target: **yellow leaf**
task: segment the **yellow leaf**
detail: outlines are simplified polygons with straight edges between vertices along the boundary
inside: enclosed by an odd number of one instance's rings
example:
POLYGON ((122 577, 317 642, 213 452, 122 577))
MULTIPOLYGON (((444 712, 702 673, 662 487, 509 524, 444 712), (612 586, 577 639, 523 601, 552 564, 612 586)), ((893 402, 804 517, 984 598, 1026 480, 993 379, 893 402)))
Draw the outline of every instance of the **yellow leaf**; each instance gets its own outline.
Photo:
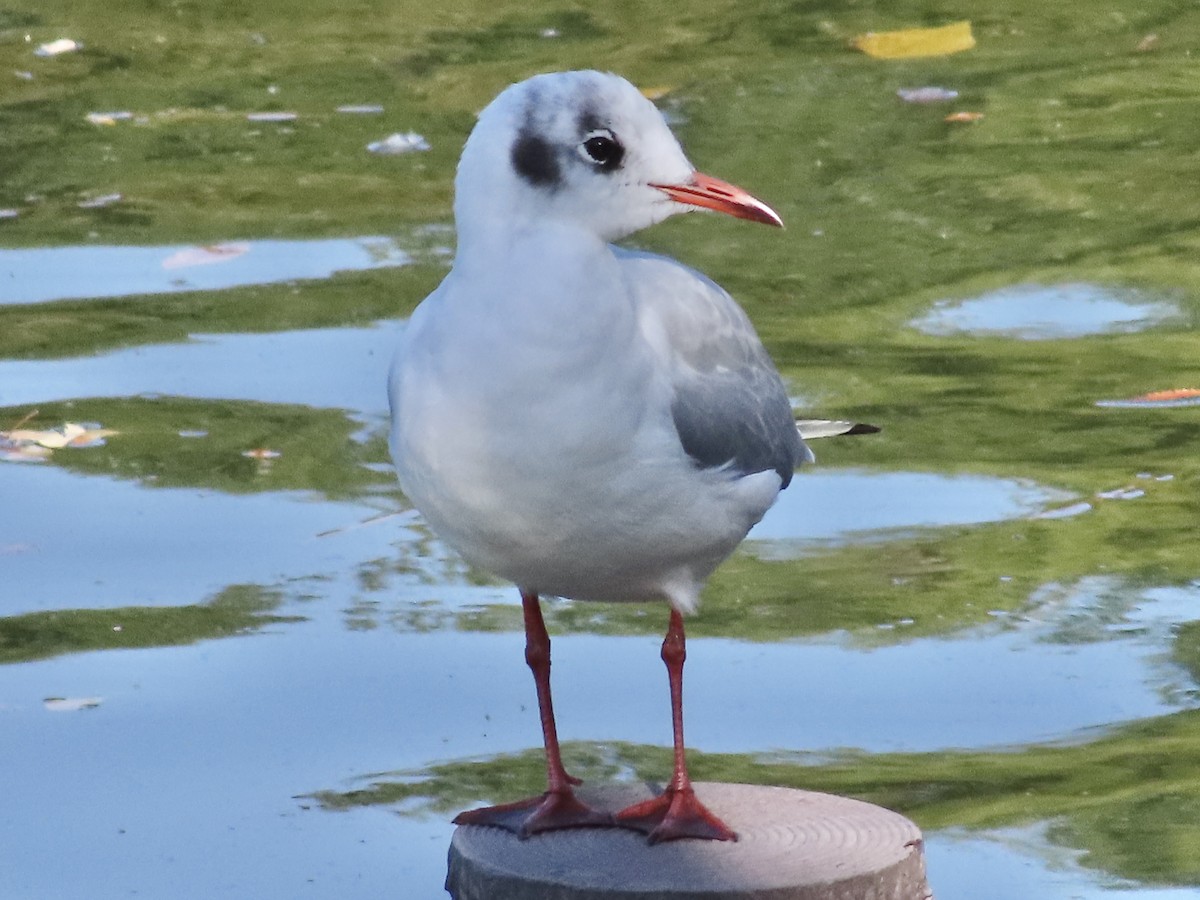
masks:
POLYGON ((641 93, 648 99, 652 101, 657 101, 661 99, 674 91, 674 88, 669 86, 654 86, 650 87, 641 88, 641 93))
POLYGON ((967 20, 936 28, 924 29, 909 29, 877 33, 872 32, 855 37, 851 45, 874 58, 889 59, 947 55, 972 48, 976 43, 971 31, 971 23, 967 20))

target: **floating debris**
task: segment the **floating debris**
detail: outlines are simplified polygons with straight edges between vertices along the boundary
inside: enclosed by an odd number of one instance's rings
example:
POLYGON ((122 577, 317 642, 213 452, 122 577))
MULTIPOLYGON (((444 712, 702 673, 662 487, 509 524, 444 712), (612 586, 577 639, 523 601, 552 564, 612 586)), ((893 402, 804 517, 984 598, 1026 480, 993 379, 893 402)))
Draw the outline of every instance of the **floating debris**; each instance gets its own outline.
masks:
POLYGON ((189 439, 203 438, 208 436, 208 431, 199 429, 185 429, 178 432, 179 437, 189 439))
POLYGON ((219 263, 228 261, 246 254, 250 249, 250 245, 246 243, 227 243, 192 247, 177 251, 162 261, 162 268, 167 270, 219 263))
POLYGON ((918 88, 901 88, 896 91, 898 97, 905 102, 916 104, 928 104, 955 100, 959 95, 959 91, 935 86, 927 86, 918 88))
POLYGON ((13 72, 14 76, 21 80, 30 81, 34 80, 34 72, 23 70, 14 70, 13 72))
POLYGON ((125 121, 133 119, 133 113, 128 111, 114 111, 110 112, 92 112, 87 114, 86 119, 89 123, 96 125, 114 125, 119 121, 125 121))
POLYGON ((0 432, 0 460, 11 462, 43 462, 50 458, 54 450, 66 447, 77 448, 95 447, 104 444, 107 437, 118 433, 116 431, 67 422, 62 428, 48 430, 16 429, 6 432, 0 432))
POLYGON ((1136 52, 1146 52, 1157 48, 1160 39, 1158 33, 1151 33, 1144 36, 1135 47, 1136 52))
POLYGON ((552 28, 545 28, 540 31, 540 36, 545 39, 552 39, 560 36, 559 30, 551 27, 552 28))
POLYGON ((9 220, 18 218, 20 214, 20 210, 13 208, 0 209, 0 220, 9 220))
POLYGON ((81 201, 76 205, 82 209, 96 209, 106 207, 119 202, 123 199, 123 195, 119 193, 112 193, 81 201))
POLYGON ((919 28, 877 33, 871 32, 855 37, 851 43, 853 47, 874 58, 891 59, 947 55, 967 50, 975 46, 970 21, 961 21, 940 27, 924 29, 919 28))
POLYGON ((971 123, 979 121, 984 117, 984 113, 973 111, 959 111, 948 115, 943 119, 947 123, 971 123))
POLYGON ((116 430, 104 429, 95 423, 66 423, 59 428, 39 430, 17 428, 7 432, 0 432, 0 439, 16 445, 36 445, 51 450, 60 449, 65 447, 82 448, 104 445, 106 437, 118 434, 116 430))
POLYGON ((268 111, 266 112, 259 112, 249 113, 246 117, 248 121, 257 122, 286 122, 295 121, 298 117, 297 113, 284 111, 268 111))
POLYGON ((45 58, 53 57, 67 53, 75 52, 83 48, 83 44, 74 40, 65 38, 60 39, 40 45, 34 52, 34 56, 45 58))
POLYGON ((379 104, 350 104, 336 107, 336 111, 343 114, 364 115, 380 114, 384 112, 384 107, 379 104))
POLYGON ((423 136, 414 132, 407 133, 395 133, 382 140, 367 145, 367 151, 381 155, 399 155, 412 152, 427 151, 432 148, 423 136))
POLYGON ((1120 408, 1137 407, 1160 408, 1174 408, 1195 406, 1200 405, 1200 389, 1186 388, 1156 391, 1126 399, 1096 401, 1096 406, 1101 407, 1120 408))
POLYGON ((97 708, 103 703, 103 697, 86 697, 74 698, 50 697, 44 699, 43 703, 46 710, 54 712, 72 712, 97 708))

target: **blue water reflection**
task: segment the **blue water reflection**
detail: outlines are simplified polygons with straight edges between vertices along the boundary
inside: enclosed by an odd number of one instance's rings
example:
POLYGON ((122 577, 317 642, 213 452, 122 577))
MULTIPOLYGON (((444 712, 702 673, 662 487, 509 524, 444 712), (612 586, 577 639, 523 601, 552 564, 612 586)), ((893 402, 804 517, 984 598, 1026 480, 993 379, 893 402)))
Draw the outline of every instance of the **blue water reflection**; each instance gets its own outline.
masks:
POLYGON ((41 303, 55 300, 112 297, 220 289, 246 285, 328 277, 336 272, 407 265, 413 258, 392 238, 371 236, 345 239, 232 241, 208 245, 128 246, 90 246, 0 249, 0 305, 41 303))

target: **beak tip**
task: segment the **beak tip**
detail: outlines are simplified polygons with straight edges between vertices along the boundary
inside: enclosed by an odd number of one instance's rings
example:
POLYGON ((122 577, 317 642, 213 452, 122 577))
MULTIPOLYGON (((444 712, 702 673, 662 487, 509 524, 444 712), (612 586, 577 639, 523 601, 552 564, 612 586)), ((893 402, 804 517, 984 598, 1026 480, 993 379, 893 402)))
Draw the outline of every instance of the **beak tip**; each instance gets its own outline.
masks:
POLYGON ((719 212, 736 217, 780 228, 784 227, 781 217, 771 208, 741 188, 699 172, 694 172, 689 182, 685 184, 652 184, 678 203, 719 212))

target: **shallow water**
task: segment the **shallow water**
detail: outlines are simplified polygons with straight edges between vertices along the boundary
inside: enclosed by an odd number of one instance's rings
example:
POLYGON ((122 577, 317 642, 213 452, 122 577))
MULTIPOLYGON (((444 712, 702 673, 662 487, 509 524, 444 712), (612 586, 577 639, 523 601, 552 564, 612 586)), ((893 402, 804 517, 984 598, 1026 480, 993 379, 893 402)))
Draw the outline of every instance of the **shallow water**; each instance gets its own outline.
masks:
MULTIPOLYGON (((372 29, 352 29, 318 3, 262 8, 235 24, 186 5, 166 16, 120 0, 94 10, 48 0, 34 11, 0 11, 0 30, 32 37, 0 43, 6 69, 24 73, 0 100, 0 206, 17 212, 0 223, 0 430, 90 422, 119 432, 95 447, 54 449, 43 462, 0 462, 0 897, 440 897, 453 810, 539 790, 538 727, 514 590, 464 566, 409 509, 388 468, 384 377, 404 314, 445 272, 452 168, 473 115, 503 83, 540 69, 592 64, 625 71, 658 92, 699 167, 752 188, 785 216, 784 232, 696 216, 639 234, 636 244, 680 257, 732 288, 811 414, 878 423, 883 434, 815 443, 820 464, 804 470, 713 582, 689 627, 688 734, 697 774, 835 790, 893 806, 925 829, 931 882, 939 898, 1176 900, 1197 892, 1200 615, 1194 408, 1125 400, 1195 382, 1196 227, 1186 184, 1194 166, 1193 90, 1182 82, 1196 15, 1162 3, 1099 18, 1087 5, 1002 4, 974 23, 978 47, 953 57, 881 63, 845 49, 854 33, 926 21, 928 9, 767 4, 644 9, 636 30, 621 10, 371 7, 372 29), (365 149, 389 132, 425 135, 429 152, 384 158, 365 149), (926 84, 958 91, 953 105, 902 104, 895 89, 926 84), (43 61, 30 48, 69 33, 85 50, 43 61), (95 97, 134 116, 103 127, 82 119, 95 97), (296 110, 294 122, 247 122, 247 111, 296 110), (986 114, 965 127, 943 121, 963 109, 986 114), (350 104, 384 108, 369 117, 336 113, 350 104)), ((659 647, 666 609, 547 601, 559 724, 571 766, 591 778, 663 779, 671 730, 659 647)))

